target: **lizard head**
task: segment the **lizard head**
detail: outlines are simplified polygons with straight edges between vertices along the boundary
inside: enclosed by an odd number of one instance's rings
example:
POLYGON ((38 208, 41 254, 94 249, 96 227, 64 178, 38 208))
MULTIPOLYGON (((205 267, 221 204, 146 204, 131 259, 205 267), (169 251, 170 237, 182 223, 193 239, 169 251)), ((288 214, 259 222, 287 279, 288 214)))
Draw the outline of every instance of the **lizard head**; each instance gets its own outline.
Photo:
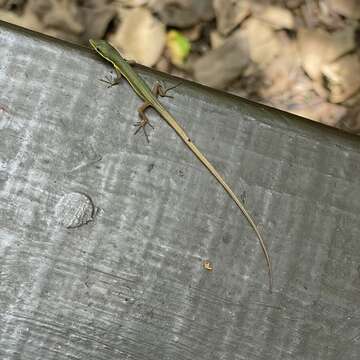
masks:
POLYGON ((113 57, 118 57, 120 56, 122 58, 119 52, 111 45, 106 41, 104 40, 99 40, 89 39, 89 42, 93 49, 101 55, 101 56, 110 61, 114 61, 113 57))
POLYGON ((89 42, 93 49, 97 51, 100 55, 104 55, 104 54, 109 47, 111 45, 104 40, 99 40, 89 39, 89 42))

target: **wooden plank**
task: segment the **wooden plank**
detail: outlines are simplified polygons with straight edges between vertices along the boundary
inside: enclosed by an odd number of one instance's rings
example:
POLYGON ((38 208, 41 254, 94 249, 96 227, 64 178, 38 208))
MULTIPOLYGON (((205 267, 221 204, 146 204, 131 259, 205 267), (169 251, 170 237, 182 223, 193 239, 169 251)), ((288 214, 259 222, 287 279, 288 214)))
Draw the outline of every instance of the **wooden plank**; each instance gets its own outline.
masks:
MULTIPOLYGON (((238 194, 244 197, 268 244, 274 271, 274 292, 268 294, 266 264, 254 233, 227 195, 174 133, 154 112, 149 112, 155 128, 148 144, 143 136, 133 136, 139 102, 126 82, 108 90, 99 80, 111 71, 108 65, 88 50, 1 23, 0 30, 0 318, 0 359, 175 359, 357 359, 359 354, 360 230, 360 151, 358 138, 285 113, 207 88, 185 82, 173 91, 174 99, 163 99, 166 105, 238 194), (202 260, 211 260, 214 270, 210 272, 202 268, 202 260)), ((178 80, 139 68, 150 84, 161 78, 170 86, 178 80)))

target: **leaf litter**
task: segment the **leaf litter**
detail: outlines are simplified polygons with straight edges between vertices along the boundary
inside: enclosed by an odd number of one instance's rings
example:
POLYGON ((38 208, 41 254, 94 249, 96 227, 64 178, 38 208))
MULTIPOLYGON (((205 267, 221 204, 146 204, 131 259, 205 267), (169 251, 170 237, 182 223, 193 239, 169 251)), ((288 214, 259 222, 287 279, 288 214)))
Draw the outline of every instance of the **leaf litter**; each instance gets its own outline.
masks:
POLYGON ((0 0, 0 19, 56 37, 86 45, 89 38, 106 38, 122 51, 126 57, 146 65, 211 86, 333 126, 355 133, 360 134, 360 0, 285 0, 281 1, 218 0, 85 0, 76 2, 71 0, 0 0))

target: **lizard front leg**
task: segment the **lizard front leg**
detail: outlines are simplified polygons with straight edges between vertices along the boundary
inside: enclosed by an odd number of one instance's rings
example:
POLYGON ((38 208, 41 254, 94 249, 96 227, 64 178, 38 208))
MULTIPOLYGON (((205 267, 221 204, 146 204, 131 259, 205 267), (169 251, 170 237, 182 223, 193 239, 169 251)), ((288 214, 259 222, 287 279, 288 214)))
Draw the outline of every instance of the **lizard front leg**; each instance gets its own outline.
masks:
POLYGON ((173 98, 173 96, 167 94, 169 91, 174 89, 180 85, 182 83, 180 82, 173 86, 166 88, 165 88, 158 82, 153 86, 152 91, 156 97, 160 96, 162 97, 166 97, 173 98))
POLYGON ((100 79, 100 81, 105 83, 108 84, 108 88, 119 84, 121 80, 122 76, 121 72, 115 66, 116 77, 113 81, 109 76, 105 76, 105 79, 100 79))

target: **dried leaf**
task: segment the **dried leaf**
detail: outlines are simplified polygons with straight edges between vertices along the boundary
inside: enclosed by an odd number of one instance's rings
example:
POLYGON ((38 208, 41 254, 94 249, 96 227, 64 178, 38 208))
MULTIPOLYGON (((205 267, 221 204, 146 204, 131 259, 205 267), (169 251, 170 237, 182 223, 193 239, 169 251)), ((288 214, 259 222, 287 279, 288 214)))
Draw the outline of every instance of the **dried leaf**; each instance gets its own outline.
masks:
POLYGON ((148 4, 149 0, 116 0, 118 1, 120 6, 130 7, 133 8, 143 6, 148 4))
POLYGON ((121 25, 117 32, 108 38, 113 44, 113 45, 121 49, 122 53, 125 57, 136 61, 147 66, 151 66, 155 64, 159 58, 164 48, 166 38, 165 27, 161 22, 152 15, 150 11, 144 8, 136 8, 126 12, 121 25))
POLYGON ((25 9, 25 11, 22 16, 19 16, 12 12, 8 11, 0 10, 0 19, 7 22, 26 28, 33 30, 33 31, 44 32, 44 30, 43 26, 39 20, 37 16, 35 16, 33 12, 29 10, 27 5, 25 9))
POLYGON ((108 27, 110 22, 115 18, 117 13, 114 7, 104 6, 92 8, 87 7, 81 9, 81 13, 85 30, 81 35, 81 39, 83 40, 83 43, 88 43, 88 38, 98 39, 103 37, 108 27))
POLYGON ((160 18, 165 25, 181 28, 189 27, 197 24, 202 21, 209 21, 214 17, 214 13, 212 5, 212 1, 208 0, 150 0, 148 7, 157 13, 160 18))
POLYGON ((355 54, 351 54, 345 56, 333 63, 323 66, 322 71, 328 80, 328 86, 330 90, 330 98, 331 102, 336 103, 342 102, 344 101, 356 93, 360 88, 360 64, 359 57, 355 54))
POLYGON ((246 21, 243 26, 244 31, 248 40, 251 60, 255 63, 261 68, 266 67, 278 54, 280 50, 280 43, 273 29, 266 23, 253 18, 246 21))
POLYGON ((327 125, 332 126, 338 126, 340 120, 344 117, 347 112, 347 108, 339 105, 332 104, 328 102, 323 101, 319 103, 306 105, 299 109, 291 111, 293 113, 297 115, 302 116, 327 125))
POLYGON ((296 86, 302 82, 302 77, 306 77, 300 66, 301 64, 299 58, 298 50, 295 42, 285 38, 282 42, 283 46, 282 46, 278 55, 262 72, 262 76, 265 83, 259 91, 263 98, 267 99, 276 96, 284 96, 286 93, 288 97, 295 95, 294 93, 299 92, 303 93, 303 90, 296 86))
POLYGON ((354 19, 360 19, 360 1, 358 0, 327 0, 327 3, 332 10, 343 16, 354 19))
POLYGON ((342 118, 342 120, 340 128, 345 130, 349 132, 356 133, 360 135, 360 103, 349 110, 345 117, 342 118))
POLYGON ((226 37, 222 36, 220 33, 215 30, 210 33, 210 38, 211 48, 214 49, 219 47, 224 44, 225 40, 226 42, 226 37))
POLYGON ((181 33, 190 41, 194 41, 199 40, 202 34, 203 27, 203 23, 199 23, 188 29, 182 31, 181 33))
POLYGON ((258 6, 255 15, 255 17, 268 23, 272 28, 277 29, 294 29, 295 25, 294 17, 290 11, 286 9, 279 6, 270 6, 262 7, 258 6))
POLYGON ((249 56, 248 43, 244 35, 239 30, 225 41, 223 45, 216 49, 209 51, 202 57, 195 62, 194 67, 194 77, 200 82, 209 86, 220 88, 223 88, 232 81, 241 75, 250 62, 249 56))
POLYGON ((221 35, 227 35, 239 25, 251 12, 251 6, 250 1, 244 0, 235 0, 231 1, 227 0, 214 0, 214 7, 217 23, 217 29, 221 35))
POLYGON ((56 29, 60 30, 65 33, 69 33, 78 35, 84 31, 84 28, 81 22, 81 17, 79 13, 79 9, 76 3, 71 0, 65 0, 59 1, 55 0, 45 1, 39 1, 33 0, 29 2, 29 6, 40 18, 46 29, 47 28, 56 29))
POLYGON ((332 34, 328 33, 321 29, 309 30, 311 29, 300 29, 298 33, 298 43, 303 67, 306 72, 312 79, 317 80, 322 76, 322 67, 338 58, 342 55, 354 49, 355 48, 354 29, 355 28, 349 27, 342 31, 338 31, 332 34))

